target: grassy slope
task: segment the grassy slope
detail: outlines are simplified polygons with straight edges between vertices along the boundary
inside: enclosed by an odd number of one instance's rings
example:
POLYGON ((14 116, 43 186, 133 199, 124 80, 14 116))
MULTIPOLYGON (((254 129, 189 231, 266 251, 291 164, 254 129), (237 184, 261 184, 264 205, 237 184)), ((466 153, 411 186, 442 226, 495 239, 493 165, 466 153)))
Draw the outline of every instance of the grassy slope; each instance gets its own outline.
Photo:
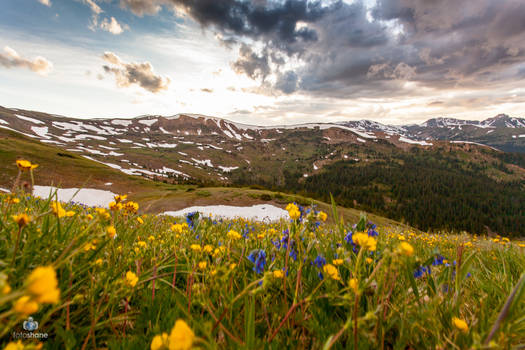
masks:
POLYGON ((38 299, 38 292, 58 288, 61 297, 53 306, 44 302, 36 311, 28 311, 40 325, 39 331, 50 335, 43 349, 148 349, 154 336, 171 330, 177 319, 186 321, 197 337, 194 344, 201 349, 319 349, 332 342, 332 349, 378 349, 518 349, 525 341, 525 304, 524 293, 525 245, 464 235, 418 235, 405 231, 378 227, 377 246, 371 251, 355 248, 343 238, 354 222, 336 226, 322 223, 318 226, 315 218, 293 223, 286 220, 270 225, 242 220, 219 222, 203 219, 195 222, 195 229, 171 227, 174 218, 147 216, 140 219, 131 213, 116 212, 106 216, 80 207, 67 207, 77 212, 74 216, 57 219, 50 210, 48 202, 19 196, 20 203, 7 204, 7 195, 0 195, 0 263, 2 267, 0 278, 0 338, 0 347, 5 346, 13 331, 21 331, 21 325, 28 315, 22 313, 28 309, 12 307, 23 294, 38 299), (521 276, 521 286, 489 347, 480 344, 488 337, 505 303, 521 276), (28 288, 30 275, 37 266, 52 266, 56 273, 56 287, 49 278, 33 283, 42 288, 28 288), (265 249, 266 261, 257 272, 247 256, 255 249, 265 249), (20 231, 10 216, 25 211, 34 219, 20 231), (290 257, 287 247, 275 245, 289 231, 296 259, 290 257), (413 275, 422 266, 431 266, 432 274, 413 275), (231 228, 247 236, 236 240, 227 234, 231 228), (464 320, 467 326, 459 329, 453 322, 454 316, 464 320), (106 232, 109 224, 116 228, 117 236, 111 239, 106 232), (413 250, 400 250, 401 242, 409 242, 413 250), (447 260, 442 263, 432 264, 438 253, 447 260), (21 232, 20 249, 16 250, 17 232, 21 232), (274 273, 283 269, 289 273, 278 278, 274 273), (132 273, 137 274, 137 280, 125 278, 132 273), (329 266, 320 267, 323 256, 329 266), (353 277, 357 281, 353 288, 349 282, 353 277), (12 290, 5 291, 6 281, 12 290))
MULTIPOLYGON (((99 163, 84 158, 73 152, 68 152, 7 130, 0 129, 0 187, 11 188, 17 175, 17 170, 14 165, 16 158, 24 158, 41 165, 35 171, 35 185, 53 185, 66 188, 73 187, 106 189, 116 193, 129 194, 130 199, 140 202, 143 211, 155 213, 171 210, 178 210, 189 206, 218 204, 242 206, 267 203, 282 207, 293 201, 306 205, 313 203, 317 204, 320 209, 328 212, 330 208, 328 204, 300 196, 247 188, 225 187, 201 188, 188 185, 174 185, 156 182, 137 176, 130 176, 99 163), (112 182, 112 186, 105 186, 107 182, 112 182)), ((340 208, 341 212, 346 219, 356 221, 359 217, 360 211, 354 209, 340 208)), ((371 219, 381 225, 392 225, 408 227, 397 222, 375 215, 370 215, 371 219)), ((25 181, 30 181, 26 173, 25 181)))

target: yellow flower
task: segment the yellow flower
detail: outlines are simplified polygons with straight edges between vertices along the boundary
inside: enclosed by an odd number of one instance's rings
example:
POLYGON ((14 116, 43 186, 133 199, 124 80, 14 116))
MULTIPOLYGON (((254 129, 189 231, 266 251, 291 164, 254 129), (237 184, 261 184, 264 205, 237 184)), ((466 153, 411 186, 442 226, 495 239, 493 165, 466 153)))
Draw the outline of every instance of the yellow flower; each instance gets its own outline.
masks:
POLYGON ((351 278, 349 281, 349 286, 356 294, 358 291, 358 280, 355 278, 351 278))
POLYGON ((301 215, 301 213, 298 207, 293 203, 289 203, 286 208, 287 212, 288 211, 290 218, 294 220, 298 219, 301 215))
POLYGON ((36 164, 32 164, 30 161, 21 159, 20 160, 16 160, 16 164, 18 168, 22 171, 26 171, 34 169, 39 166, 36 164))
POLYGON ((237 240, 241 238, 242 237, 237 231, 231 230, 227 233, 227 237, 233 240, 237 240))
POLYGON ((65 216, 69 217, 73 217, 76 213, 75 211, 66 211, 65 216))
POLYGON ((59 302, 60 292, 58 288, 58 283, 55 270, 52 266, 47 266, 45 267, 37 267, 29 276, 27 282, 27 290, 35 299, 38 303, 51 303, 55 304, 59 302))
POLYGON ((126 273, 125 284, 131 287, 135 287, 138 281, 138 276, 137 278, 136 274, 131 271, 129 271, 126 273))
POLYGON ((326 213, 322 211, 321 210, 318 214, 319 220, 320 218, 323 222, 327 220, 327 216, 328 217, 326 213))
POLYGON ((114 197, 114 198, 117 203, 125 201, 127 199, 127 195, 117 195, 115 196, 114 197))
POLYGON ((208 254, 212 253, 213 251, 213 246, 211 245, 205 245, 203 249, 204 252, 208 254))
POLYGON ((118 211, 122 209, 123 206, 122 205, 120 202, 110 202, 108 205, 109 208, 114 211, 118 211))
POLYGON ((200 245, 196 244, 192 244, 191 246, 190 244, 190 249, 196 252, 200 252, 202 249, 202 247, 200 245))
POLYGON ((4 295, 9 294, 11 291, 12 290, 10 286, 6 283, 3 287, 1 293, 4 295))
POLYGON ((21 228, 27 225, 31 220, 31 219, 27 214, 23 213, 20 214, 12 216, 13 220, 18 224, 19 228, 21 228))
POLYGON ((453 317, 452 320, 453 325, 461 331, 464 332, 468 332, 468 326, 466 322, 466 321, 456 317, 453 317))
POLYGON ((96 260, 95 263, 95 264, 100 266, 101 265, 103 264, 103 260, 100 258, 96 260))
POLYGON ((168 344, 169 346, 168 339, 168 334, 164 332, 160 335, 157 335, 153 338, 150 349, 153 350, 161 350, 168 349, 168 344))
POLYGON ((113 239, 116 235, 116 230, 114 226, 108 226, 106 229, 107 233, 109 237, 109 238, 113 239))
POLYGON ((191 349, 195 337, 194 333, 184 320, 179 319, 176 322, 169 336, 169 350, 187 350, 191 349))
POLYGON ((183 226, 180 224, 175 224, 171 225, 171 230, 177 233, 181 234, 183 230, 183 226))
POLYGON ((131 213, 135 213, 137 212, 139 208, 139 204, 135 202, 129 201, 131 202, 127 202, 124 206, 125 210, 131 213))
POLYGON ((231 270, 234 270, 237 266, 237 264, 233 263, 232 262, 229 266, 230 271, 231 270))
POLYGON ((373 262, 373 259, 368 257, 364 260, 367 261, 365 262, 369 264, 373 262))
POLYGON ((337 280, 341 280, 340 279, 339 273, 336 267, 331 264, 325 264, 323 267, 323 269, 324 273, 328 275, 331 279, 337 280))
POLYGON ((61 218, 65 216, 66 216, 66 212, 63 208, 59 202, 54 202, 51 204, 53 212, 57 217, 61 218))
POLYGON ((87 214, 89 215, 86 215, 86 219, 90 221, 93 220, 93 216, 91 214, 87 214))
POLYGON ((143 224, 144 222, 142 218, 138 217, 137 216, 137 221, 139 224, 143 224))
POLYGON ((343 259, 334 259, 333 261, 332 259, 332 264, 336 266, 342 265, 343 263, 343 259))
POLYGON ((399 246, 399 251, 400 251, 402 255, 408 256, 412 256, 414 252, 414 248, 410 244, 406 242, 402 242, 399 246))
POLYGON ((24 350, 24 345, 21 340, 19 340, 15 343, 16 342, 9 342, 5 348, 3 349, 6 350, 24 350))
POLYGON ((276 270, 274 271, 273 272, 273 276, 274 278, 278 278, 279 279, 284 277, 284 272, 281 270, 276 270))
POLYGON ((152 242, 156 239, 155 238, 153 235, 150 235, 148 238, 149 241, 152 242))
POLYGON ((376 249, 377 242, 375 238, 371 237, 369 237, 367 233, 358 232, 353 235, 352 238, 353 241, 363 248, 368 250, 371 251, 375 251, 376 249))
POLYGON ((205 270, 207 266, 207 262, 206 261, 202 261, 198 263, 198 268, 201 270, 205 270))
POLYGON ((147 244, 145 241, 138 241, 137 244, 139 247, 144 248, 148 245, 147 244))
POLYGON ((20 314, 25 315, 29 315, 34 313, 38 311, 39 305, 36 301, 32 300, 30 296, 22 296, 15 302, 13 307, 14 311, 20 314))

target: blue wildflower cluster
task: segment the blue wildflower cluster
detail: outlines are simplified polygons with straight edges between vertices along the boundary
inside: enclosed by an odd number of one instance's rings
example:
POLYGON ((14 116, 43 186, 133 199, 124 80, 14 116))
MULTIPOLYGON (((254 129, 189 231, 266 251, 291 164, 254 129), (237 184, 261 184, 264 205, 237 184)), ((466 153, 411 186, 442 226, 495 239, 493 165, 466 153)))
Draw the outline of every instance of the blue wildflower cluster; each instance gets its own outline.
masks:
POLYGON ((264 267, 266 263, 266 254, 264 250, 260 249, 252 250, 248 257, 248 261, 249 260, 254 264, 253 271, 254 271, 258 274, 260 274, 264 271, 264 267))

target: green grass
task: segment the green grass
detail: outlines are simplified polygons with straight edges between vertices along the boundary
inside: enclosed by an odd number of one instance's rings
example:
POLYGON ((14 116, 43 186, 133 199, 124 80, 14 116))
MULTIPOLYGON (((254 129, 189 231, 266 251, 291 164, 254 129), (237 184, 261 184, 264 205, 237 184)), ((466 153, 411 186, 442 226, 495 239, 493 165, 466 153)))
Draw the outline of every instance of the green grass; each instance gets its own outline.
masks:
MULTIPOLYGON (((12 288, 0 297, 0 345, 6 345, 13 331, 21 331, 22 322, 28 317, 13 311, 13 303, 28 292, 27 278, 36 267, 51 265, 55 269, 61 296, 57 304, 42 304, 32 316, 39 324, 38 332, 47 332, 51 338, 43 344, 45 349, 147 349, 155 335, 170 332, 177 319, 183 319, 195 333, 194 346, 205 349, 356 348, 360 349, 517 348, 525 344, 525 324, 524 279, 518 282, 525 269, 525 248, 523 243, 463 235, 431 235, 388 225, 377 226, 377 247, 372 252, 346 241, 351 231, 355 240, 358 231, 372 231, 365 221, 348 220, 349 216, 340 211, 330 211, 334 224, 321 221, 318 215, 304 213, 300 221, 285 221, 269 224, 245 221, 216 221, 206 218, 195 219, 193 228, 185 226, 171 227, 174 222, 184 223, 184 219, 135 214, 124 210, 100 213, 90 208, 66 207, 76 212, 74 216, 59 218, 53 214, 50 201, 32 198, 25 195, 14 196, 0 195, 0 292, 5 292, 5 282, 12 288), (260 271, 254 271, 254 263, 247 258, 255 250, 265 250, 266 262, 260 271), (11 216, 24 212, 31 216, 31 223, 20 228, 11 216), (322 257, 336 266, 331 279, 327 269, 318 267, 322 257), (130 270, 140 278, 134 287, 127 285, 125 276, 130 270), (468 330, 463 332, 452 324, 453 316, 468 323, 468 330), (414 249, 413 255, 404 255, 399 249, 401 242, 408 242, 414 249), (431 272, 416 278, 413 273, 420 267, 430 266, 431 272), (108 225, 116 227, 117 235, 113 240, 106 234, 108 225), (230 229, 245 236, 237 240, 228 235, 230 229), (431 264, 438 255, 447 260, 436 266, 431 264), (284 270, 288 275, 278 279, 273 272, 284 270), (357 278, 357 288, 351 288, 351 278, 357 278), (496 324, 496 331, 483 346, 496 324), (507 299, 510 307, 502 313, 507 299), (509 298, 517 285, 517 294, 509 298)), ((183 196, 186 191, 178 191, 168 196, 183 196)), ((225 190, 209 188, 210 195, 225 190)))

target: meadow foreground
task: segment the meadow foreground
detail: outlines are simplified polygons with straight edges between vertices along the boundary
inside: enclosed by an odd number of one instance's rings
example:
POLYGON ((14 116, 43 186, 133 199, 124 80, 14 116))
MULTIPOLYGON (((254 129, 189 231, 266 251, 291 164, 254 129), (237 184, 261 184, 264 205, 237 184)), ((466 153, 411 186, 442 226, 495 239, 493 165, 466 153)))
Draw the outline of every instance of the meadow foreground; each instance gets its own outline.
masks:
POLYGON ((118 195, 108 209, 85 207, 36 198, 20 192, 0 195, 0 325, 0 337, 6 349, 98 349, 223 349, 342 348, 373 349, 518 348, 525 343, 525 244, 499 237, 489 238, 468 235, 422 234, 393 227, 377 227, 363 218, 357 223, 344 223, 334 210, 332 214, 335 224, 328 224, 326 213, 290 204, 287 208, 289 219, 271 223, 218 219, 189 214, 184 218, 138 214, 139 205, 118 195), (36 332, 48 334, 48 339, 14 339, 30 332, 26 328, 29 315, 38 324, 36 332))

